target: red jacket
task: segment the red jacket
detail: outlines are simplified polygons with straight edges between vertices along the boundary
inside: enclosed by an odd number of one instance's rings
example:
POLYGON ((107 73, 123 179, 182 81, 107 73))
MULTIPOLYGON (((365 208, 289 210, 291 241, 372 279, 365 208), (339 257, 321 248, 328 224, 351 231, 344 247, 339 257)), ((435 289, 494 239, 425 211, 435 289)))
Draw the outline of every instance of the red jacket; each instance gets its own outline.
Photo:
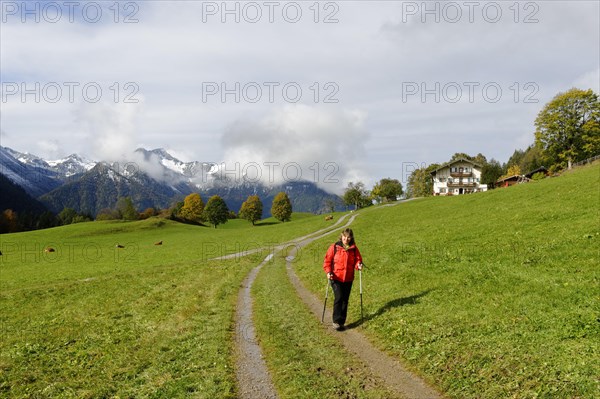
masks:
POLYGON ((333 279, 342 282, 350 282, 354 280, 354 271, 362 261, 362 257, 357 247, 353 243, 347 250, 343 248, 342 242, 337 242, 329 247, 324 259, 323 268, 326 273, 333 272, 333 279))

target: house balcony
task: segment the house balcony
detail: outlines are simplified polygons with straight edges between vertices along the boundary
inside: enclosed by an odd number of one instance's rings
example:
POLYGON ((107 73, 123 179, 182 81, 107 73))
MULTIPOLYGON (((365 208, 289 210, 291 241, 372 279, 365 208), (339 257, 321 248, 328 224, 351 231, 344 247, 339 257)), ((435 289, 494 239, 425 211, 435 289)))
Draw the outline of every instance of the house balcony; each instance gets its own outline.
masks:
POLYGON ((462 183, 459 182, 455 183, 447 183, 447 185, 450 189, 450 187, 457 188, 465 188, 470 187, 474 188, 477 187, 477 183, 462 183))
POLYGON ((450 176, 453 177, 458 177, 456 178, 465 177, 473 177, 473 176, 472 172, 450 172, 450 176))

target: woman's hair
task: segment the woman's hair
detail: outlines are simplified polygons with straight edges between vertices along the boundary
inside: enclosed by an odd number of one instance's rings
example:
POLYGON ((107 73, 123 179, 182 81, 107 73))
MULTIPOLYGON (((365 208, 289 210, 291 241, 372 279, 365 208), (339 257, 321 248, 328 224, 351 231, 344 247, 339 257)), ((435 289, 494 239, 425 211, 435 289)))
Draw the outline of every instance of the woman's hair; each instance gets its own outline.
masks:
POLYGON ((348 228, 347 228, 343 230, 340 236, 340 241, 341 241, 343 236, 349 237, 350 238, 349 245, 353 245, 354 243, 354 237, 352 229, 348 228))

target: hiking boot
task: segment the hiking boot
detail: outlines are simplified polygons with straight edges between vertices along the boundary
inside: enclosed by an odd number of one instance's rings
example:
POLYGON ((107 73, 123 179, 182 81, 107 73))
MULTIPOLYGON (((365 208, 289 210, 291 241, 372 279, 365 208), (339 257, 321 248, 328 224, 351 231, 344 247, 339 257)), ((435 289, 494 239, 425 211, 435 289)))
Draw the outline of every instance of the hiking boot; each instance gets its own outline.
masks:
POLYGON ((337 331, 343 331, 345 329, 344 325, 336 323, 333 323, 333 328, 337 331))

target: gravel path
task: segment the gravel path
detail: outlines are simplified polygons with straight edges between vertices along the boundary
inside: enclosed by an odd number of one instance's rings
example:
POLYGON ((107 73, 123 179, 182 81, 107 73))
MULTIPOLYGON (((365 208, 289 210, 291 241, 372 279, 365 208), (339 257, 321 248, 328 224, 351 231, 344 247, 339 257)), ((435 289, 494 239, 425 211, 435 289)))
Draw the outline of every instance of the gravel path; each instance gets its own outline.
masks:
MULTIPOLYGON (((338 226, 351 215, 345 214, 334 224, 326 228, 273 248, 273 253, 268 256, 250 272, 243 282, 238 297, 235 320, 236 366, 237 389, 238 397, 262 399, 278 398, 256 337, 255 329, 252 318, 252 306, 251 287, 260 269, 278 252, 292 245, 294 245, 287 258, 287 273, 300 298, 319 319, 322 313, 322 298, 317 298, 302 284, 293 270, 292 265, 295 254, 298 250, 316 240, 348 226, 353 222, 357 214, 352 215, 343 226, 338 226)), ((372 371, 373 375, 382 379, 386 385, 406 399, 442 399, 443 397, 420 378, 407 370, 397 361, 373 346, 357 329, 348 329, 342 333, 327 329, 338 338, 349 352, 353 353, 372 371)), ((331 313, 328 309, 325 316, 327 320, 331 320, 331 313)), ((261 249, 248 251, 244 254, 257 252, 261 249)), ((243 255, 233 254, 223 258, 243 255)), ((330 323, 324 324, 329 328, 330 323)))
MULTIPOLYGON (((261 268, 273 258, 274 254, 296 242, 289 242, 272 248, 274 252, 270 254, 257 266, 251 270, 242 283, 237 301, 235 319, 235 340, 237 392, 238 397, 244 399, 270 399, 279 398, 273 384, 256 337, 256 332, 252 316, 253 301, 251 295, 251 288, 261 268)), ((323 229, 300 238, 299 240, 306 240, 313 236, 330 232, 348 216, 344 215, 334 224, 323 229)), ((239 256, 243 256, 264 250, 260 248, 253 250, 224 256, 214 259, 229 259, 239 256)))

